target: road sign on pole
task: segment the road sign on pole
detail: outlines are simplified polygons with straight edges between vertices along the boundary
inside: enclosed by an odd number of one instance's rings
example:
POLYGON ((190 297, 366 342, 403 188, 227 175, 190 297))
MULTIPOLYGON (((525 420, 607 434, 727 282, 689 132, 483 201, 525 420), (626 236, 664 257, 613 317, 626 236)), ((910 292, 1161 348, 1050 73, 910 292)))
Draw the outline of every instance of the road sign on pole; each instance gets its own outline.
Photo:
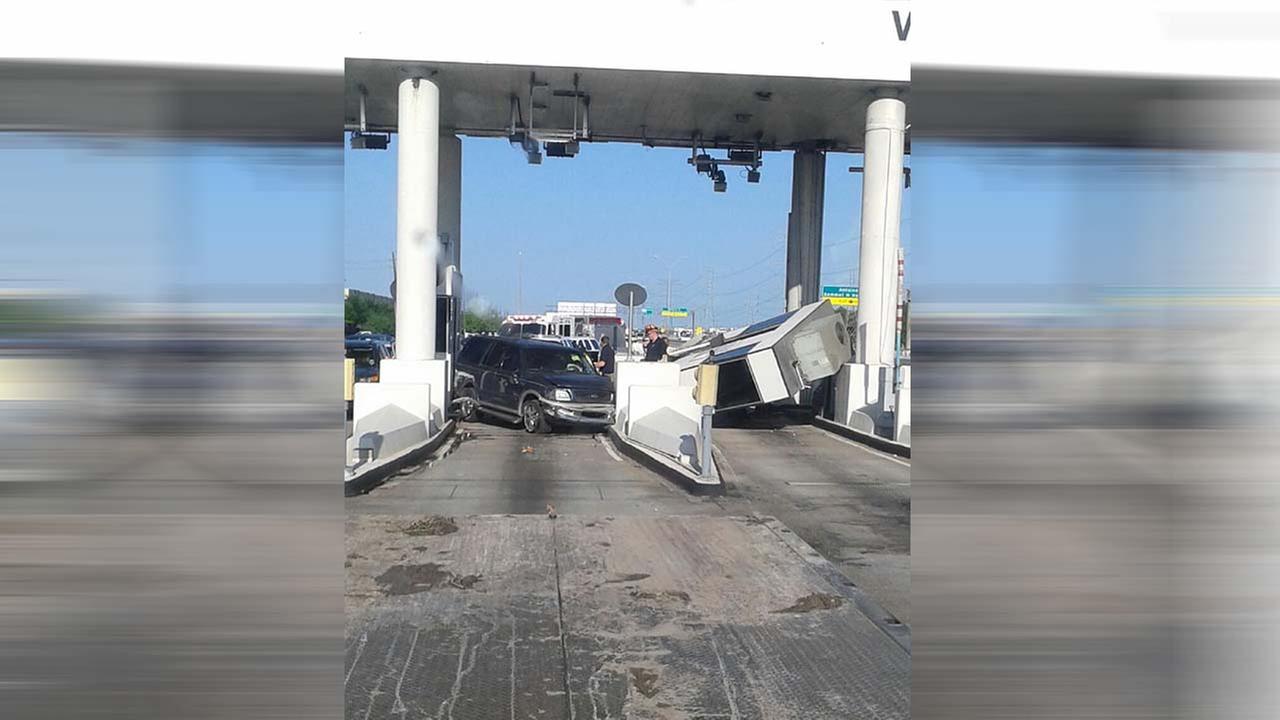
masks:
POLYGON ((635 307, 647 301, 647 292, 643 286, 635 283, 624 283, 615 289, 615 299, 628 307, 628 324, 624 335, 626 350, 626 356, 629 361, 632 357, 630 334, 634 330, 635 307))
POLYGON ((687 308, 673 308, 663 307, 661 313, 661 317, 680 318, 687 317, 689 316, 689 312, 687 308))
POLYGON ((858 288, 853 286, 822 286, 821 297, 830 301, 833 306, 847 306, 854 307, 858 306, 858 288))

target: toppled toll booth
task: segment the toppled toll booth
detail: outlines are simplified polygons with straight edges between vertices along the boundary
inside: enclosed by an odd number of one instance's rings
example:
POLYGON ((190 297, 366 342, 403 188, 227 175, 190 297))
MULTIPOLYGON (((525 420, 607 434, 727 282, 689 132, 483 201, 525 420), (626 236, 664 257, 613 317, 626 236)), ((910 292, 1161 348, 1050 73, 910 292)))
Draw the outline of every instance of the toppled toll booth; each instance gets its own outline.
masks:
POLYGON ((681 368, 682 384, 693 385, 698 366, 709 363, 719 367, 719 383, 715 408, 722 411, 796 398, 817 381, 833 376, 852 358, 852 346, 844 314, 835 308, 826 299, 731 332, 715 334, 698 343, 671 351, 670 356, 681 368))

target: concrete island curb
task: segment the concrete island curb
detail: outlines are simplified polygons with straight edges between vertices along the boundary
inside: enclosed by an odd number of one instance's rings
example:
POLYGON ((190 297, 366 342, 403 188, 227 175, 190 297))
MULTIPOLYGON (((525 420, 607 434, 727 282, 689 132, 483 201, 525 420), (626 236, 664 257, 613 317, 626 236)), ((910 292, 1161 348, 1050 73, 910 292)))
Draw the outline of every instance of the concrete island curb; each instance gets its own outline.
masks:
POLYGON ((611 426, 608 430, 609 440, 618 450, 631 459, 678 485, 693 495, 722 495, 725 490, 723 480, 717 468, 713 468, 713 473, 717 482, 713 484, 698 483, 690 471, 676 464, 674 460, 667 460, 654 451, 650 451, 623 437, 611 426))
POLYGON ((857 430, 821 417, 812 417, 812 424, 816 427, 834 433, 884 452, 908 459, 911 457, 911 447, 891 440, 857 430))
POLYGON ((344 481, 344 496, 349 497, 364 494, 381 485, 391 476, 406 468, 420 463, 430 457, 453 433, 457 426, 456 420, 450 418, 438 433, 421 446, 407 451, 383 463, 370 468, 362 473, 358 473, 344 481))

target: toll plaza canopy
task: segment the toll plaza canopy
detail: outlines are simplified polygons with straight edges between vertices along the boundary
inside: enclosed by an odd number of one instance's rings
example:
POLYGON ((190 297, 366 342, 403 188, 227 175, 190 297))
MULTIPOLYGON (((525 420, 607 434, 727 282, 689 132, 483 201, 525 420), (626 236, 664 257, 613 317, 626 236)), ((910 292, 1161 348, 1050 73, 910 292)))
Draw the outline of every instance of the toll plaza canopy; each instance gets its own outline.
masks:
MULTIPOLYGON (((585 13, 532 12, 526 3, 428 3, 387 0, 374 12, 310 12, 303 18, 288 4, 230 0, 147 11, 159 23, 117 23, 128 1, 77 9, 77 23, 67 24, 56 4, 19 3, 0 26, 0 74, 0 130, 85 132, 299 143, 336 143, 353 108, 336 106, 346 58, 407 58, 492 67, 484 80, 500 84, 510 68, 604 68, 657 73, 631 87, 612 87, 612 72, 589 78, 595 136, 677 137, 694 128, 750 139, 758 131, 779 145, 799 135, 839 136, 807 118, 810 108, 775 97, 767 109, 730 103, 714 114, 695 101, 633 111, 615 103, 669 95, 676 88, 714 99, 716 108, 761 77, 912 83, 911 120, 913 137, 1171 147, 1277 144, 1271 108, 1280 98, 1280 57, 1262 23, 1151 3, 1041 2, 1029 13, 1025 3, 997 0, 931 4, 926 8, 892 0, 789 4, 784 12, 767 0, 617 3, 585 13), (643 115, 644 134, 617 129, 610 117, 643 115), (678 84, 680 73, 712 75, 710 86, 678 84), (29 29, 58 27, 52 37, 29 29)), ((445 123, 475 121, 474 130, 506 124, 505 108, 460 107, 451 99, 443 109, 445 123)), ((386 124, 387 99, 370 77, 372 122, 386 124)), ((796 81, 797 98, 809 100, 828 84, 796 81)), ((849 97, 817 97, 816 116, 849 97)), ((845 118, 860 118, 862 108, 842 106, 845 118)), ((545 78, 562 89, 568 75, 545 78)))
POLYGON ((859 151, 863 143, 865 109, 878 89, 896 88, 905 93, 906 82, 574 68, 555 68, 464 63, 415 63, 350 58, 346 63, 345 129, 360 129, 360 100, 365 99, 365 128, 371 131, 396 131, 398 84, 417 73, 440 86, 440 125, 464 136, 504 136, 530 122, 545 130, 584 128, 592 141, 631 142, 660 146, 689 147, 696 135, 708 147, 759 145, 761 150, 782 150, 817 141, 822 148, 838 151, 859 151))

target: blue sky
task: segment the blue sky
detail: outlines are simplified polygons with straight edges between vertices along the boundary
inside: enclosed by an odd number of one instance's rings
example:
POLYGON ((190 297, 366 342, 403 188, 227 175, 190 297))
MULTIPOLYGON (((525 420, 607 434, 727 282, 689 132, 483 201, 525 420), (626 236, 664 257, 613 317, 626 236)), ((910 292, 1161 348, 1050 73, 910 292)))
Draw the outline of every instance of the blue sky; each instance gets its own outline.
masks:
MULTIPOLYGON (((216 299, 326 301, 344 285, 386 293, 395 225, 395 153, 329 148, 242 147, 223 144, 0 135, 0 285, 60 288, 146 300, 163 299, 177 287, 216 299)), ((915 142, 912 187, 905 195, 903 231, 909 285, 920 302, 1016 296, 1016 285, 1069 290, 1077 284, 1271 286, 1276 245, 1259 220, 1279 212, 1267 194, 1276 159, 1270 156, 1034 147, 1012 148, 915 142), (1241 251, 1221 251, 1229 240, 1241 251)), ((653 254, 673 262, 673 304, 713 313, 717 324, 739 324, 780 310, 791 162, 786 153, 767 154, 762 182, 752 186, 732 172, 728 193, 718 194, 686 164, 686 152, 615 144, 586 144, 576 160, 550 159, 531 167, 503 140, 464 141, 463 265, 468 290, 503 310, 515 309, 516 252, 523 252, 524 310, 539 310, 559 300, 604 300, 621 281, 641 281, 657 306, 665 294, 666 269, 653 254)), ((828 162, 823 273, 827 283, 846 283, 856 276, 860 175, 846 172, 860 157, 832 154, 828 162)))
MULTIPOLYGON (((632 280, 648 287, 653 307, 665 302, 667 264, 672 268, 672 304, 715 316, 716 324, 739 323, 778 312, 782 308, 786 221, 790 203, 791 157, 786 153, 766 154, 761 183, 752 185, 731 170, 728 193, 713 193, 709 181, 687 165, 688 151, 650 148, 626 144, 586 144, 576 159, 546 158, 541 166, 531 166, 505 140, 463 139, 463 270, 467 291, 508 312, 516 308, 517 251, 523 253, 523 311, 540 311, 560 300, 610 300, 615 286, 632 280)), ((386 294, 395 232, 395 142, 388 151, 346 151, 345 278, 348 286, 386 294)), ((860 176, 847 171, 861 156, 829 155, 826 191, 824 271, 827 282, 847 282, 857 263, 857 215, 861 191, 860 176)))
POLYGON ((0 243, 0 282, 12 286, 65 290, 145 301, 172 298, 175 288, 200 301, 315 302, 340 298, 342 263, 342 155, 339 148, 247 147, 214 143, 74 138, 63 136, 0 135, 0 237, 17 241, 0 243))
MULTIPOLYGON (((1229 170, 1258 163, 1220 154, 1034 146, 973 145, 916 141, 910 161, 914 183, 904 195, 902 234, 909 288, 921 303, 1070 302, 1089 299, 1087 288, 1098 285, 1180 285, 1192 281, 1234 283, 1235 264, 1203 243, 1212 223, 1250 223, 1248 212, 1222 214, 1216 211, 1240 205, 1250 195, 1248 174, 1229 170)), ((754 186, 731 174, 728 193, 718 194, 686 164, 687 152, 611 144, 587 145, 575 160, 546 158, 541 166, 531 166, 503 140, 464 140, 463 217, 463 270, 469 291, 504 310, 515 310, 517 251, 523 252, 523 311, 539 311, 559 300, 606 300, 619 282, 638 281, 650 289, 651 306, 663 305, 667 269, 653 254, 673 262, 673 305, 691 307, 704 319, 711 307, 716 324, 735 326, 782 310, 786 218, 790 201, 790 154, 767 154, 762 182, 754 186)), ((350 286, 386 293, 395 225, 395 146, 384 152, 346 150, 346 281, 350 286)), ((862 157, 833 153, 828 157, 822 269, 824 284, 856 283, 861 176, 846 170, 862 157)))

